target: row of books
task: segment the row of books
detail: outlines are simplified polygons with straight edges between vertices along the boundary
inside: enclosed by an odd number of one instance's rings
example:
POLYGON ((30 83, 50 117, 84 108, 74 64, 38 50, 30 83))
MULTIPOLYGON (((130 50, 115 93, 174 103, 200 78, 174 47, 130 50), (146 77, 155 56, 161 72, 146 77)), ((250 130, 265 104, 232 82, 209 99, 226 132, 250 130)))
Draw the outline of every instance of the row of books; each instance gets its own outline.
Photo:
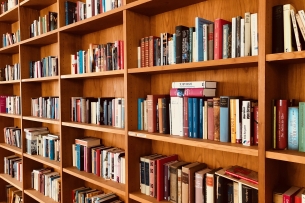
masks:
POLYGON ((9 33, 3 34, 3 47, 4 47, 17 43, 21 41, 20 36, 20 31, 19 29, 14 33, 9 33))
POLYGON ((6 65, 5 68, 0 68, 0 81, 6 81, 19 80, 20 78, 20 65, 21 64, 17 63, 13 65, 6 65))
POLYGON ((300 51, 305 48, 305 14, 304 10, 297 11, 292 4, 287 4, 283 5, 277 5, 272 8, 272 28, 273 32, 272 39, 272 52, 275 53, 289 52, 296 51, 300 51))
POLYGON ((57 172, 53 172, 51 168, 43 168, 39 169, 34 169, 31 173, 31 187, 45 196, 52 198, 55 202, 60 202, 61 198, 61 183, 60 174, 57 172))
POLYGON ((21 114, 20 101, 20 96, 7 96, 1 95, 0 98, 0 113, 16 114, 19 115, 21 114))
POLYGON ((41 127, 37 128, 25 128, 24 130, 26 137, 26 150, 27 154, 34 155, 39 155, 43 157, 44 157, 51 159, 49 160, 60 161, 60 139, 58 135, 50 134, 48 128, 44 127, 41 127))
POLYGON ((102 177, 120 183, 125 183, 125 151, 121 149, 113 147, 107 147, 102 145, 100 139, 96 138, 92 138, 88 137, 88 138, 79 139, 75 139, 75 144, 72 145, 73 166, 77 167, 78 170, 83 171, 97 175, 98 177, 102 177))
POLYGON ((57 20, 58 18, 58 14, 55 12, 50 12, 44 16, 40 16, 38 20, 34 20, 33 22, 30 26, 30 38, 35 37, 50 31, 57 29, 58 24, 57 20))
POLYGON ((17 5, 18 5, 18 0, 5 0, 1 2, 0 14, 2 14, 7 11, 11 9, 17 5))
POLYGON ((65 1, 65 24, 68 25, 97 15, 111 10, 119 7, 122 6, 122 0, 86 0, 85 3, 80 1, 73 2, 69 1, 65 1))
POLYGON ((30 74, 30 78, 37 78, 53 76, 57 76, 58 74, 58 57, 56 56, 49 56, 41 59, 41 61, 31 61, 29 62, 30 74))
POLYGON ((81 74, 86 73, 99 72, 113 70, 120 70, 124 69, 124 43, 121 39, 113 43, 101 44, 90 44, 88 50, 81 50, 76 53, 71 55, 71 74, 81 74))
POLYGON ((277 186, 273 191, 273 202, 276 203, 282 203, 289 202, 302 203, 305 199, 305 188, 301 188, 296 186, 287 186, 280 184, 280 186, 277 186))
POLYGON ((241 57, 258 55, 258 45, 257 22, 257 13, 251 14, 247 11, 243 20, 241 16, 233 17, 231 22, 221 19, 217 19, 213 22, 202 18, 196 17, 195 20, 195 27, 187 27, 182 25, 176 26, 176 33, 172 34, 168 33, 161 33, 160 37, 153 36, 145 37, 140 40, 140 45, 138 48, 138 68, 165 65, 193 62, 204 61, 216 59, 241 57))
POLYGON ((4 141, 5 143, 16 147, 21 148, 22 144, 21 129, 17 127, 5 127, 4 130, 4 141))
POLYGON ((237 201, 244 199, 252 193, 253 196, 249 202, 253 202, 252 198, 257 200, 258 196, 258 173, 254 171, 238 166, 233 166, 225 168, 209 169, 205 163, 190 163, 182 161, 178 161, 178 156, 174 155, 166 156, 158 154, 151 155, 140 157, 140 183, 141 193, 157 198, 158 202, 164 200, 174 202, 192 202, 196 203, 207 202, 245 202, 243 201, 237 201), (248 189, 248 193, 243 191, 248 189))
POLYGON ((125 128, 125 107, 124 103, 125 99, 123 98, 93 98, 71 97, 71 121, 76 122, 88 123, 100 125, 106 125, 115 127, 120 128, 125 128))
POLYGON ((124 202, 118 199, 120 198, 114 194, 116 193, 105 193, 102 191, 88 187, 82 186, 84 187, 82 187, 75 189, 72 190, 72 202, 75 203, 81 203, 85 202, 85 203, 89 202, 94 203, 102 202, 113 203, 120 203, 124 202))
POLYGON ((11 203, 21 203, 23 202, 22 197, 22 191, 21 191, 13 186, 11 185, 7 185, 5 186, 6 192, 5 198, 6 196, 5 200, 7 200, 4 202, 11 203))
POLYGON ((19 181, 22 182, 22 158, 21 158, 16 155, 10 155, 12 156, 4 157, 4 173, 9 175, 13 178, 14 178, 19 181))
POLYGON ((54 119, 59 119, 59 97, 41 97, 37 98, 31 98, 31 115, 33 116, 45 118, 54 119))

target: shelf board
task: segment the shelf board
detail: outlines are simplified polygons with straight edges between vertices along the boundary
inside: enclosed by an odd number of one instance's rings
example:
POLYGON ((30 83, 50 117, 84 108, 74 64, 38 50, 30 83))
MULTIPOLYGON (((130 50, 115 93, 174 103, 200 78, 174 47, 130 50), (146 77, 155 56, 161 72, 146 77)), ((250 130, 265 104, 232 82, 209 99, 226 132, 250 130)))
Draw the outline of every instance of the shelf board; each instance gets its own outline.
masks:
POLYGON ((142 138, 159 141, 167 142, 195 147, 199 147, 202 148, 215 150, 227 152, 242 154, 254 156, 258 156, 258 147, 256 146, 244 146, 241 144, 237 144, 220 142, 209 140, 190 138, 165 134, 153 133, 149 133, 145 131, 129 131, 128 134, 130 136, 142 138))
POLYGON ((0 22, 11 23, 17 22, 18 20, 18 5, 17 5, 11 9, 0 15, 0 22))
POLYGON ((153 197, 143 194, 139 191, 138 192, 134 192, 129 194, 129 198, 142 203, 161 203, 159 202, 164 203, 170 203, 170 201, 164 201, 166 200, 158 201, 157 200, 157 199, 153 197))
POLYGON ((291 63, 295 63, 304 62, 305 60, 305 51, 296 51, 294 52, 281 53, 273 54, 267 54, 266 57, 266 61, 271 62, 279 62, 283 63, 284 62, 291 63))
POLYGON ((292 162, 296 163, 305 164, 305 153, 303 152, 296 151, 290 150, 269 150, 267 151, 266 152, 266 158, 278 160, 292 162))
POLYGON ((125 129, 117 128, 110 126, 103 125, 89 124, 85 123, 71 122, 62 122, 62 126, 72 127, 77 128, 88 130, 92 130, 95 131, 111 133, 124 135, 125 133, 125 129))
POLYGON ((124 70, 115 70, 113 71, 108 71, 98 72, 90 73, 78 74, 62 75, 61 78, 64 79, 79 79, 96 78, 100 77, 117 76, 123 76, 124 74, 124 70))
POLYGON ((43 194, 33 189, 27 189, 25 190, 24 191, 25 195, 26 194, 37 201, 41 203, 57 203, 57 202, 53 200, 53 199, 43 195, 43 194))
POLYGON ((24 153, 23 156, 33 160, 49 166, 56 169, 60 170, 60 162, 55 161, 48 159, 50 158, 43 157, 39 155, 30 155, 26 153, 24 153))
POLYGON ((11 80, 9 81, 0 81, 0 85, 7 84, 16 84, 20 83, 20 80, 11 80))
POLYGON ((49 81, 58 80, 59 78, 59 76, 52 76, 48 77, 34 78, 22 79, 22 82, 40 82, 49 81))
POLYGON ((22 42, 21 44, 26 45, 35 46, 39 47, 55 43, 58 41, 58 30, 54 30, 49 32, 48 32, 35 37, 30 38, 23 41, 22 42))
POLYGON ((6 174, 2 174, 4 173, 0 174, 0 178, 7 182, 8 183, 12 185, 20 190, 22 190, 22 182, 19 181, 14 178, 13 179, 10 175, 6 174))
POLYGON ((104 29, 116 26, 122 24, 123 24, 123 11, 126 7, 127 6, 122 6, 120 7, 106 12, 78 22, 60 28, 60 31, 68 33, 70 33, 78 35, 82 35, 90 33, 104 29))
POLYGON ((203 2, 203 0, 187 0, 189 1, 181 0, 176 0, 173 2, 169 0, 139 0, 131 3, 127 5, 128 7, 127 9, 132 11, 138 13, 148 16, 151 16, 166 12, 187 6, 198 3, 203 2))
POLYGON ((214 60, 199 62, 185 63, 172 65, 160 66, 148 67, 138 68, 134 68, 128 69, 128 73, 142 73, 149 74, 166 73, 191 71, 195 71, 207 69, 207 70, 216 69, 233 68, 258 65, 258 57, 256 56, 246 56, 248 57, 243 57, 226 59, 214 60))
POLYGON ((42 0, 44 1, 40 0, 25 0, 21 2, 20 1, 20 6, 29 7, 39 10, 40 10, 53 4, 57 2, 57 0, 42 0))
POLYGON ((81 179, 88 182, 92 183, 96 185, 104 188, 121 195, 125 195, 125 185, 111 180, 107 180, 103 178, 97 176, 91 173, 83 172, 85 171, 80 171, 75 167, 69 167, 63 169, 64 172, 81 179))
POLYGON ((4 113, 0 113, 0 116, 5 117, 14 118, 21 119, 21 115, 12 114, 4 113))
POLYGON ((10 145, 5 143, 0 143, 0 147, 7 150, 15 153, 16 154, 22 155, 22 150, 20 148, 13 146, 10 145))
POLYGON ((0 54, 14 54, 19 53, 19 46, 20 42, 17 43, 4 47, 3 46, 0 50, 0 54))
POLYGON ((23 119, 26 120, 40 122, 52 124, 58 124, 60 123, 59 120, 51 119, 47 118, 43 118, 32 116, 23 116, 23 119))

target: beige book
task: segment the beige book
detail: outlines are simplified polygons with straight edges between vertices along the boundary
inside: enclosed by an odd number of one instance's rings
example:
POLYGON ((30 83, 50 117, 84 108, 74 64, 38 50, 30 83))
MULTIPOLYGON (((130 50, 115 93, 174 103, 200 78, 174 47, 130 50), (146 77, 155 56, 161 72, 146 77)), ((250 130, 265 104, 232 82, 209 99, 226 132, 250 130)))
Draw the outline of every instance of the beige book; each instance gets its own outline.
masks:
POLYGON ((293 6, 290 4, 285 4, 283 7, 283 11, 284 29, 284 52, 290 52, 294 51, 294 49, 292 45, 292 32, 291 34, 292 28, 291 17, 290 10, 295 10, 293 6))
POLYGON ((301 44, 300 42, 298 30, 297 25, 295 13, 296 11, 293 9, 290 10, 292 25, 294 33, 297 46, 297 50, 300 51, 302 50, 301 44))
POLYGON ((237 182, 233 182, 233 187, 234 199, 234 203, 239 203, 239 183, 237 182))
POLYGON ((250 30, 251 25, 251 21, 250 12, 246 12, 245 15, 245 37, 244 35, 245 39, 245 56, 251 56, 251 28, 250 30))
POLYGON ((296 20, 299 27, 301 31, 301 33, 303 37, 304 41, 305 39, 305 28, 302 22, 300 15, 297 13, 296 14, 296 20))

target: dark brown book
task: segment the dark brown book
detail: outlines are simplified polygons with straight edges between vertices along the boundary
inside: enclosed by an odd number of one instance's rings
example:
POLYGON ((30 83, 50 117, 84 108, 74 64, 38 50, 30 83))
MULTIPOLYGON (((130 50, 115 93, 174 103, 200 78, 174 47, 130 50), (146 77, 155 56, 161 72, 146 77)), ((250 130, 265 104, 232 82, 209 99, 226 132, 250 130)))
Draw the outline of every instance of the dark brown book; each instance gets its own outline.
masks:
POLYGON ((284 31, 283 12, 283 5, 277 5, 273 7, 272 8, 272 53, 280 53, 284 52, 284 31))
POLYGON ((170 201, 173 202, 178 202, 178 169, 181 169, 183 165, 184 166, 190 163, 186 162, 185 162, 179 161, 181 162, 177 162, 171 165, 170 166, 170 201))
POLYGON ((220 98, 213 98, 213 104, 214 120, 214 140, 216 141, 220 141, 220 98))
POLYGON ((144 40, 144 63, 145 61, 144 67, 149 67, 149 37, 145 37, 144 40))
POLYGON ((141 38, 140 42, 141 50, 141 67, 145 67, 145 38, 141 38))
POLYGON ((157 132, 157 112, 156 107, 158 103, 158 98, 163 98, 167 96, 165 95, 147 95, 147 122, 148 132, 157 132))
POLYGON ((153 36, 149 36, 149 45, 148 43, 149 49, 149 54, 148 61, 149 65, 147 66, 151 67, 156 66, 156 59, 155 61, 156 55, 156 50, 154 44, 155 40, 158 39, 159 39, 159 37, 153 36))
POLYGON ((182 48, 183 50, 182 45, 183 37, 182 32, 188 30, 189 30, 189 28, 185 26, 181 25, 177 26, 176 27, 176 47, 175 45, 176 49, 176 64, 182 63, 182 48))

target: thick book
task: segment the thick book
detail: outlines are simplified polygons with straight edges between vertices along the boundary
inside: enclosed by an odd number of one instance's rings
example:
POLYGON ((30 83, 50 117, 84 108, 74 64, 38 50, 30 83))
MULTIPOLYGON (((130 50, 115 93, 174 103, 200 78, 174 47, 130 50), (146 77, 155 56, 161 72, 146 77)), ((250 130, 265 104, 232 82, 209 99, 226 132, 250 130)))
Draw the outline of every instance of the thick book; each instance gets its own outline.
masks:
POLYGON ((232 191, 233 190, 229 190, 228 184, 232 184, 234 182, 230 180, 221 176, 217 175, 216 178, 216 189, 217 187, 216 202, 219 203, 228 202, 229 198, 228 199, 229 193, 229 192, 231 193, 230 195, 231 197, 232 191))
POLYGON ((208 97, 212 97, 216 96, 216 89, 198 88, 171 88, 170 91, 170 96, 173 97, 208 97))
POLYGON ((147 116, 148 132, 157 132, 157 118, 156 114, 157 110, 157 106, 158 98, 164 98, 167 96, 165 95, 147 95, 147 116))
POLYGON ((230 167, 225 170, 225 173, 231 175, 231 176, 246 180, 252 183, 257 184, 258 184, 258 173, 252 170, 239 166, 235 165, 235 166, 230 167))
POLYGON ((297 203, 302 203, 302 195, 305 191, 305 188, 301 188, 295 196, 294 202, 297 203))
MULTIPOLYGON (((296 44, 295 38, 293 32, 291 19, 291 15, 290 11, 296 9, 290 4, 285 4, 283 7, 283 13, 284 31, 284 52, 291 52, 295 50, 296 44)), ((252 28, 252 25, 251 26, 252 28)))
POLYGON ((74 2, 69 1, 65 1, 65 25, 68 25, 73 23, 76 22, 75 9, 76 11, 76 3, 74 2))
POLYGON ((222 59, 223 57, 223 26, 227 24, 229 25, 232 23, 223 19, 217 18, 219 19, 215 19, 214 26, 214 59, 222 59))
POLYGON ((183 32, 186 32, 184 31, 189 30, 189 28, 185 26, 181 25, 177 26, 176 27, 176 33, 175 31, 176 37, 176 46, 175 44, 176 50, 176 64, 182 63, 182 56, 183 44, 182 46, 183 40, 183 32))
POLYGON ((283 198, 283 202, 286 203, 294 203, 295 196, 300 189, 301 188, 293 186, 291 187, 285 192, 284 191, 283 198))
POLYGON ((171 165, 170 166, 170 199, 171 202, 178 202, 178 169, 182 169, 182 167, 190 163, 186 162, 179 161, 171 165))
POLYGON ((197 61, 202 61, 204 60, 203 55, 203 25, 206 24, 211 24, 214 22, 198 17, 196 17, 195 20, 196 38, 196 47, 198 56, 196 60, 197 61))
POLYGON ((196 172, 195 175, 195 203, 199 203, 206 202, 206 197, 205 193, 206 187, 205 181, 206 179, 205 177, 207 172, 211 171, 211 169, 207 168, 196 172))
POLYGON ((283 203, 283 194, 291 187, 289 187, 285 185, 280 184, 278 185, 274 188, 272 192, 273 192, 273 202, 276 203, 283 203))
POLYGON ((172 82, 172 88, 176 88, 180 89, 185 88, 216 88, 217 86, 217 82, 215 81, 189 81, 185 82, 172 82))
POLYGON ((288 150, 298 150, 299 146, 298 145, 298 138, 299 134, 298 132, 298 128, 299 120, 298 122, 299 116, 299 109, 296 105, 295 107, 288 107, 288 150))
POLYGON ((288 128, 287 130, 288 124, 288 100, 277 100, 276 105, 277 110, 276 115, 276 123, 277 127, 276 132, 276 140, 277 140, 276 144, 276 148, 279 149, 285 149, 287 148, 288 134, 288 128))

